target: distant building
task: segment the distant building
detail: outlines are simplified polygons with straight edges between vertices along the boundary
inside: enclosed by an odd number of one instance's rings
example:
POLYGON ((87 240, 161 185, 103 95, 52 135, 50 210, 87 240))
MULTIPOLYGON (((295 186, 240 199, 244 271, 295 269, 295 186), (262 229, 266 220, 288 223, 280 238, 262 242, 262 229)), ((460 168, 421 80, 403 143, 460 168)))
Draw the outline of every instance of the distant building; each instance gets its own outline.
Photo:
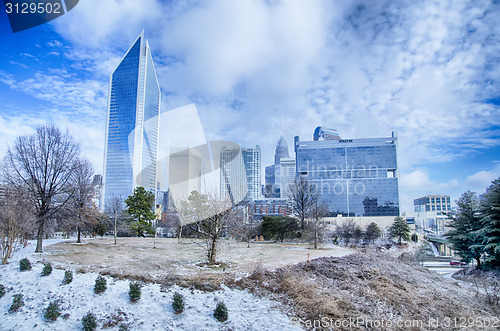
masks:
POLYGON ((248 199, 253 200, 261 198, 261 150, 260 146, 257 146, 253 148, 242 148, 242 154, 246 173, 246 177, 248 190, 248 199))
POLYGON ((282 135, 279 140, 275 149, 275 165, 280 164, 280 160, 283 158, 290 158, 289 153, 288 146, 284 137, 282 135))
POLYGON ((229 147, 225 146, 221 148, 220 157, 220 194, 222 199, 230 199, 233 204, 237 204, 244 199, 251 200, 259 199, 261 196, 261 148, 257 146, 253 148, 240 148, 236 146, 229 147))
POLYGON ((313 141, 302 141, 295 136, 296 169, 298 176, 302 177, 318 188, 321 201, 327 205, 331 215, 358 216, 399 216, 398 168, 397 163, 397 138, 394 132, 391 137, 383 138, 353 139, 341 139, 335 130, 318 127, 315 131, 313 141))
POLYGON ((446 212, 451 212, 451 203, 449 195, 428 195, 414 200, 414 208, 415 212, 427 212, 431 211, 446 212))
POLYGON ((172 148, 171 151, 169 161, 169 193, 174 201, 177 202, 186 200, 193 190, 201 193, 202 158, 202 154, 194 148, 172 148))
POLYGON ((315 141, 322 140, 339 140, 343 139, 339 136, 337 130, 326 128, 321 127, 317 127, 314 132, 313 136, 313 140, 315 141))
POLYGON ((268 215, 273 216, 290 216, 292 213, 292 207, 290 203, 287 199, 283 198, 265 198, 261 199, 255 200, 252 206, 252 211, 255 219, 260 219, 264 216, 268 215))
POLYGON ((104 200, 106 201, 112 197, 119 197, 124 199, 132 193, 135 188, 140 186, 156 194, 158 145, 160 104, 160 90, 148 42, 142 32, 131 46, 110 77, 104 161, 104 200))
POLYGON ((102 199, 102 194, 103 184, 102 175, 98 174, 94 175, 92 184, 95 190, 96 195, 95 196, 94 201, 97 207, 98 206, 101 211, 104 207, 102 199))
POLYGON ((275 164, 265 167, 265 197, 270 198, 286 198, 286 188, 295 181, 295 159, 290 157, 287 143, 284 137, 280 137, 275 150, 275 164))
POLYGON ((277 171, 276 172, 276 178, 278 179, 276 182, 276 188, 279 189, 279 193, 281 198, 287 198, 289 190, 290 185, 295 184, 296 172, 296 168, 295 159, 291 158, 281 158, 280 164, 276 166, 277 171))

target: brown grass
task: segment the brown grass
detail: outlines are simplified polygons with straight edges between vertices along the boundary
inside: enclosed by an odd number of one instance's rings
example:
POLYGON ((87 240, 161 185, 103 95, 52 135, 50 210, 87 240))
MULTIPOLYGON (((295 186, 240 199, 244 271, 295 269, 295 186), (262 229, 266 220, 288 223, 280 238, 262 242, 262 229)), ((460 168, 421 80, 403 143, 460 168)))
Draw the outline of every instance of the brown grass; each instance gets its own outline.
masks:
MULTIPOLYGON (((398 321, 411 321, 416 320, 426 322, 431 318, 443 321, 447 318, 456 319, 473 317, 490 318, 497 316, 491 307, 485 306, 465 287, 460 286, 457 282, 448 280, 420 266, 404 256, 401 260, 383 253, 367 252, 340 257, 320 258, 312 261, 282 268, 272 272, 257 270, 250 276, 237 281, 233 284, 242 288, 251 288, 256 293, 281 299, 283 302, 294 305, 296 314, 305 322, 319 320, 323 318, 332 319, 367 318, 373 320, 398 321)), ((386 329, 395 330, 423 330, 427 327, 395 327, 386 329)), ((432 330, 451 330, 442 325, 432 330)), ((357 329, 371 329, 366 325, 357 329)), ((347 327, 343 329, 355 330, 356 328, 347 327)), ((471 324, 468 330, 475 330, 471 324)))

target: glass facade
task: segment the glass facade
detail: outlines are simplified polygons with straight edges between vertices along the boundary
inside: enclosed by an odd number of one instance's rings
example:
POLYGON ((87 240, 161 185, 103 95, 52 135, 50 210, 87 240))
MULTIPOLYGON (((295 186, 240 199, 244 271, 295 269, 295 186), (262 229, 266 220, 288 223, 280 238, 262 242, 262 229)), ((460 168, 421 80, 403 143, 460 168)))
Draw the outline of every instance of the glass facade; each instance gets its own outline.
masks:
POLYGON ((261 149, 258 145, 254 148, 240 148, 236 146, 229 147, 225 146, 221 149, 220 156, 220 188, 221 198, 226 199, 231 199, 232 203, 236 204, 245 199, 255 200, 261 198, 261 149))
POLYGON ((434 211, 451 212, 450 195, 427 195, 429 196, 422 197, 414 200, 414 208, 415 212, 434 211))
POLYGON ((105 202, 112 197, 118 197, 125 198, 130 195, 135 187, 141 186, 152 192, 156 193, 156 172, 158 149, 158 142, 160 99, 160 90, 148 42, 144 40, 144 36, 142 32, 111 75, 110 80, 106 137, 104 163, 104 196, 105 202))
POLYGON ((262 197, 261 190, 261 149, 259 145, 254 148, 242 148, 242 154, 245 167, 247 184, 248 188, 248 198, 252 200, 259 199, 262 197))
POLYGON ((296 169, 298 175, 304 177, 318 189, 322 202, 326 203, 332 216, 339 214, 346 216, 399 216, 399 204, 397 158, 397 138, 394 136, 386 138, 336 140, 299 141, 299 137, 295 137, 296 169))

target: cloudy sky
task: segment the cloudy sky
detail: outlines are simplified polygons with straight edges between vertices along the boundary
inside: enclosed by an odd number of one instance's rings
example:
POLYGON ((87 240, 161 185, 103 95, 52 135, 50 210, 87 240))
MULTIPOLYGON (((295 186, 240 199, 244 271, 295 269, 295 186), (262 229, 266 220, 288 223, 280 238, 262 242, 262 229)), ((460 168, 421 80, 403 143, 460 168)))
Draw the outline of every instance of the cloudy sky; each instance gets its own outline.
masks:
POLYGON ((273 162, 274 148, 280 136, 285 137, 291 149, 294 136, 299 135, 302 140, 310 140, 315 127, 320 125, 337 129, 343 138, 385 137, 397 130, 399 141, 400 190, 402 211, 412 210, 412 199, 427 194, 450 194, 454 200, 467 188, 482 193, 492 179, 500 176, 500 1, 454 1, 450 0, 422 1, 218 0, 209 1, 109 0, 84 0, 64 16, 44 25, 12 34, 5 12, 0 14, 0 155, 4 155, 16 136, 32 132, 35 125, 50 121, 71 132, 95 166, 97 172, 102 172, 106 109, 109 76, 131 44, 143 29, 151 47, 162 92, 162 112, 195 102, 207 140, 232 140, 246 147, 261 145, 264 166, 273 162))

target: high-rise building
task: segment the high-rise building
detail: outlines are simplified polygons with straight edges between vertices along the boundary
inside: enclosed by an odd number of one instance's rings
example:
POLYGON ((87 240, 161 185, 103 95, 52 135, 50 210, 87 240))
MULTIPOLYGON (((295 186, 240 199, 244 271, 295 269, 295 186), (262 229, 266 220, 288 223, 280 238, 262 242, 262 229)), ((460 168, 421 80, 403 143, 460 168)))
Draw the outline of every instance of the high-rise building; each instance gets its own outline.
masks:
POLYGON ((449 195, 428 195, 414 200, 414 204, 415 212, 425 212, 434 211, 447 213, 451 212, 451 204, 449 195))
POLYGON ((278 179, 276 182, 276 187, 279 188, 280 198, 287 198, 289 195, 289 186, 295 183, 296 171, 296 164, 294 158, 281 158, 280 164, 275 167, 279 170, 276 173, 276 178, 278 179))
POLYGON ((193 190, 201 193, 202 160, 202 153, 193 148, 172 148, 169 160, 169 188, 171 197, 176 203, 187 199, 193 190))
POLYGON ((313 141, 301 141, 295 136, 296 168, 298 175, 317 187, 321 199, 328 207, 331 215, 358 216, 394 216, 399 215, 399 205, 397 155, 397 138, 394 132, 391 137, 383 138, 359 139, 341 139, 335 131, 330 129, 324 130, 316 129, 313 141))
POLYGON ((289 153, 288 146, 284 137, 282 135, 278 142, 275 151, 275 164, 265 167, 265 196, 269 198, 286 198, 287 194, 286 190, 288 186, 295 181, 295 158, 290 158, 289 153))
POLYGON ((157 176, 157 167, 160 102, 161 95, 148 41, 144 39, 144 32, 141 32, 111 75, 109 87, 107 123, 104 162, 104 195, 105 202, 112 197, 119 197, 123 199, 132 193, 133 189, 140 186, 156 194, 157 176))
POLYGON ((245 199, 253 200, 261 197, 261 175, 260 171, 261 165, 261 149, 258 145, 254 148, 240 148, 236 146, 228 147, 224 146, 221 150, 220 155, 220 194, 222 199, 229 199, 235 204, 245 199))
POLYGON ((242 154, 245 168, 246 172, 246 177, 248 189, 248 198, 252 200, 259 199, 261 198, 261 150, 260 146, 257 146, 253 148, 242 148, 242 154))
POLYGON ((275 149, 275 165, 280 164, 280 160, 283 158, 290 158, 289 153, 288 146, 284 137, 282 135, 279 140, 275 149))

